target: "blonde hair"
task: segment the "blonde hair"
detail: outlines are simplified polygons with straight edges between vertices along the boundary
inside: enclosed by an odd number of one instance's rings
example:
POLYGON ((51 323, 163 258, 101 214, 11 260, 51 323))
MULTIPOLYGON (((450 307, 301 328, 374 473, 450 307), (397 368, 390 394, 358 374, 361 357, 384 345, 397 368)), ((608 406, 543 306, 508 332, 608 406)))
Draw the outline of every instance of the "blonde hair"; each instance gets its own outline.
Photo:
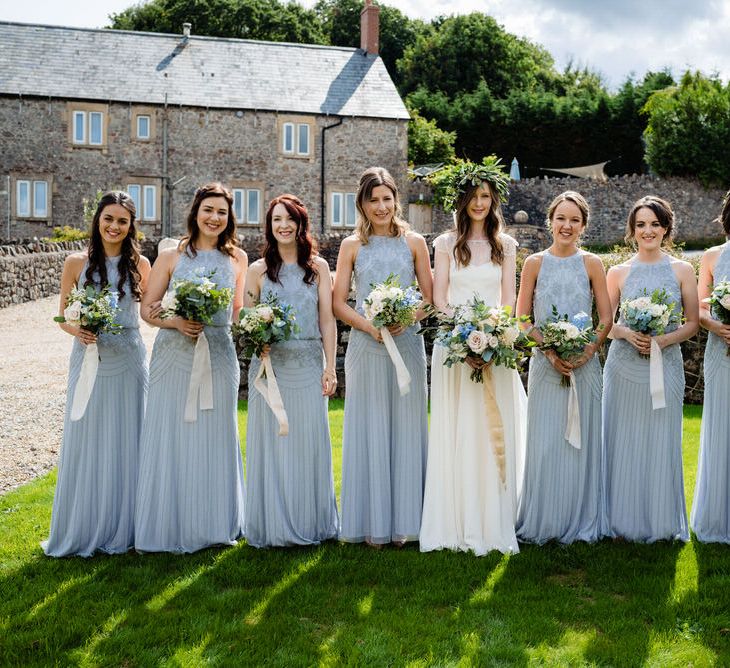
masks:
POLYGON ((394 214, 390 224, 390 237, 402 236, 411 228, 403 217, 400 202, 398 189, 392 175, 383 167, 371 167, 364 171, 360 178, 356 199, 357 217, 356 221, 355 234, 362 244, 366 245, 373 230, 372 223, 365 214, 363 207, 363 202, 370 198, 374 189, 379 186, 385 186, 392 192, 394 199, 394 214))

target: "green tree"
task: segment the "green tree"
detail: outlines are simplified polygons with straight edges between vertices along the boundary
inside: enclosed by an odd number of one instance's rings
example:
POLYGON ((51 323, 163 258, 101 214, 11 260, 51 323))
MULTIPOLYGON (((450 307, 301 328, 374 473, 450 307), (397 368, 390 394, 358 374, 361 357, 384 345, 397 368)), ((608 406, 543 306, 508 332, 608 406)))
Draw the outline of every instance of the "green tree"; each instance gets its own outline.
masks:
POLYGON ((648 123, 644 135, 646 143, 646 159, 651 168, 660 176, 697 176, 706 184, 717 183, 725 185, 730 181, 730 162, 727 158, 727 148, 730 144, 730 85, 724 86, 718 77, 704 77, 701 73, 686 72, 678 86, 655 92, 649 98, 643 110, 648 114, 648 123))
POLYGON ((447 163, 452 162, 455 158, 454 149, 455 133, 441 130, 435 121, 423 118, 416 109, 410 109, 411 119, 408 126, 408 162, 416 165, 442 162, 447 163))
POLYGON ((473 90, 482 79, 495 97, 506 97, 512 89, 530 89, 551 85, 556 76, 552 58, 546 50, 526 40, 507 33, 491 16, 475 12, 464 16, 454 16, 432 23, 430 28, 419 35, 415 43, 407 48, 399 64, 402 80, 402 92, 409 93, 424 85, 428 90, 442 92, 452 98, 459 93, 473 90))
POLYGON ((152 0, 143 4, 137 4, 110 16, 111 28, 117 29, 171 33, 181 33, 183 22, 190 22, 194 34, 299 43, 327 43, 319 18, 314 11, 306 9, 295 2, 281 2, 277 0, 152 0))

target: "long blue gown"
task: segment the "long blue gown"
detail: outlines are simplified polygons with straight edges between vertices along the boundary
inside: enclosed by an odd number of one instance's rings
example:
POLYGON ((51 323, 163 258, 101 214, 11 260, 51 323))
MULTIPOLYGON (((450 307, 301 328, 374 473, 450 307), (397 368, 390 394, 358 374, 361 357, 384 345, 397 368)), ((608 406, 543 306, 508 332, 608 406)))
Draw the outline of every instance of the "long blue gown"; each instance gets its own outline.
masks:
MULTIPOLYGON (((212 325, 206 325, 204 331, 209 342, 212 373, 214 406, 212 410, 198 410, 196 422, 185 422, 183 418, 196 341, 173 329, 161 329, 157 334, 150 362, 150 389, 141 443, 140 470, 137 494, 135 548, 142 552, 192 552, 212 545, 233 544, 243 535, 244 521, 243 469, 239 444, 237 417, 237 398, 240 371, 230 329, 232 306, 214 315, 212 325)), ((173 273, 173 279, 190 277, 196 269, 215 270, 214 280, 219 287, 235 288, 235 277, 231 258, 217 250, 199 251, 194 259, 182 252, 173 273)))
MULTIPOLYGON (((93 389, 83 417, 77 421, 70 421, 70 411, 86 348, 75 338, 70 363, 63 437, 49 539, 42 544, 46 555, 57 557, 71 555, 90 556, 96 551, 113 554, 127 552, 134 544, 134 514, 139 442, 147 389, 146 350, 139 331, 139 303, 132 300, 131 289, 127 284, 124 297, 120 299, 116 322, 124 328, 118 334, 103 333, 98 336, 99 365, 93 389)), ((117 287, 119 257, 108 257, 106 261, 107 278, 112 290, 117 287)), ((85 263, 79 280, 83 284, 87 267, 85 263)))

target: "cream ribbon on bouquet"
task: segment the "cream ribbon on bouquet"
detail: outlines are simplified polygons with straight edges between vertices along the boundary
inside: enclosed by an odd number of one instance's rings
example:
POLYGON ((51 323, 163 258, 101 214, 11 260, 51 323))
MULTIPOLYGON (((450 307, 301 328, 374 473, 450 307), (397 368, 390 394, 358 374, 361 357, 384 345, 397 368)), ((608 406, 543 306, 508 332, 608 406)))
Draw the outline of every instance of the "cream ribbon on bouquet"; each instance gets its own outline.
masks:
POLYGON ((213 403, 212 371, 209 344, 204 331, 199 334, 196 342, 185 408, 184 417, 185 422, 197 422, 198 410, 198 403, 201 410, 212 410, 213 403))
POLYGON ((503 488, 506 488, 506 472, 504 430, 501 413, 497 404, 493 384, 493 378, 491 365, 484 368, 483 377, 484 394, 485 408, 489 424, 491 446, 503 488))
POLYGON ((651 344, 649 364, 650 378, 650 392, 653 410, 661 409, 666 407, 664 384, 663 361, 662 351, 654 337, 651 337, 651 344))
POLYGON ((273 412, 279 424, 279 435, 284 436, 288 435, 289 431, 288 417, 286 413, 271 362, 270 356, 266 354, 263 358, 254 382, 254 387, 262 396, 273 412))
POLYGON ((395 367, 398 385, 401 397, 410 392, 411 375, 406 367, 401 355, 391 334, 387 327, 380 327, 380 331, 384 345, 395 367))
POLYGON ((83 417, 95 384, 99 363, 99 355, 97 343, 90 343, 86 347, 78 380, 76 384, 70 416, 71 421, 78 421, 83 417))
POLYGON ((564 437, 570 445, 577 449, 581 449, 581 432, 579 406, 575 375, 572 370, 569 375, 570 381, 568 406, 566 428, 564 437))

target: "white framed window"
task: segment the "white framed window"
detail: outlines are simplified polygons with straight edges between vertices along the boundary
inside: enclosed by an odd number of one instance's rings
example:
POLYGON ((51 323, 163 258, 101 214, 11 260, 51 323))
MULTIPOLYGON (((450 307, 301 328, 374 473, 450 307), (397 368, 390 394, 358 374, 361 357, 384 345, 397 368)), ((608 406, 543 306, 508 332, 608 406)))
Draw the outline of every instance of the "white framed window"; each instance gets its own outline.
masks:
POLYGON ((260 189, 254 188, 233 188, 234 212, 236 219, 239 224, 259 225, 261 221, 261 193, 260 189))
POLYGON ((98 146, 103 144, 103 114, 100 112, 89 112, 89 144, 92 145, 98 146))
POLYGON ((88 105, 92 108, 80 109, 73 109, 71 112, 71 144, 78 146, 86 146, 101 147, 106 144, 105 131, 105 115, 103 111, 99 110, 94 110, 92 106, 100 106, 98 105, 88 105))
POLYGON ((18 179, 16 182, 16 201, 15 212, 17 217, 22 218, 49 218, 50 198, 49 182, 45 180, 18 179))
POLYGON ((292 123, 284 123, 282 127, 282 151, 287 154, 294 154, 294 133, 295 125, 292 123))
POLYGON ((303 123, 297 124, 297 155, 309 155, 310 151, 309 149, 310 143, 309 139, 310 137, 310 129, 309 124, 303 123))
POLYGON ((86 144, 86 112, 80 111, 73 111, 73 144, 86 144))
POLYGON ((144 204, 143 206, 141 220, 157 220, 156 203, 157 188, 153 185, 144 185, 143 190, 144 204))
POLYGON ((356 220, 356 212, 355 193, 339 192, 332 192, 330 200, 331 208, 330 223, 332 227, 343 227, 354 228, 356 220))
POLYGON ((137 219, 148 222, 159 220, 159 194, 160 192, 158 184, 140 183, 129 183, 125 188, 134 202, 137 214, 137 219))
POLYGON ((136 137, 140 140, 149 140, 151 137, 151 119, 149 115, 143 115, 141 114, 136 116, 136 137))

